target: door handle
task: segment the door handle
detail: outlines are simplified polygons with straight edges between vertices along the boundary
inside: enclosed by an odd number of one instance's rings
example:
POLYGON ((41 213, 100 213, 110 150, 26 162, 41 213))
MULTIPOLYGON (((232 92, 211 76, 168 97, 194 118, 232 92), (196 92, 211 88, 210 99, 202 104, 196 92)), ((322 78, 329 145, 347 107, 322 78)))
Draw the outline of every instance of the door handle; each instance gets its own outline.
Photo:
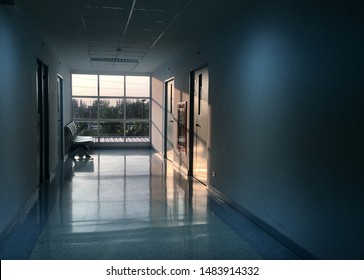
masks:
POLYGON ((201 127, 201 125, 197 124, 196 123, 196 127, 201 127))
POLYGON ((168 121, 171 123, 174 123, 174 121, 172 120, 168 121))

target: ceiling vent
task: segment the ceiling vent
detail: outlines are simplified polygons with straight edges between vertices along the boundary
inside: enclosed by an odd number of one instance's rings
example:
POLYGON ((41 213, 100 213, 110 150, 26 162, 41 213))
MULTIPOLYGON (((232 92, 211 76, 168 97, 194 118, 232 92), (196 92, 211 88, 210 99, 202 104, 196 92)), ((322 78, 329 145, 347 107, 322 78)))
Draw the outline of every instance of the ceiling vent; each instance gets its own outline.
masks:
POLYGON ((93 62, 102 62, 119 63, 139 63, 140 61, 140 59, 126 58, 108 58, 92 57, 91 60, 93 62))

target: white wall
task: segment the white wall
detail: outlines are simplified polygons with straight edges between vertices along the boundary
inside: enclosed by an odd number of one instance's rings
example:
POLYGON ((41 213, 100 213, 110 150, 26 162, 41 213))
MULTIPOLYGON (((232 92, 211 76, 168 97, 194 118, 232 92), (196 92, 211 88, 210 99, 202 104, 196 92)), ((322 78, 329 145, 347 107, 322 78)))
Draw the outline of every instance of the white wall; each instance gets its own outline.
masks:
MULTIPOLYGON (((1 133, 0 152, 0 161, 0 235, 2 239, 23 210, 25 203, 37 188, 39 173, 36 166, 37 150, 37 130, 36 79, 37 59, 42 60, 49 68, 49 117, 50 133, 49 137, 50 145, 50 171, 54 174, 58 161, 58 137, 56 113, 56 83, 57 73, 65 77, 69 74, 46 41, 42 38, 32 24, 23 17, 16 7, 0 5, 0 12, 0 101, 0 129, 1 133)), ((66 86, 65 97, 69 94, 66 86)))

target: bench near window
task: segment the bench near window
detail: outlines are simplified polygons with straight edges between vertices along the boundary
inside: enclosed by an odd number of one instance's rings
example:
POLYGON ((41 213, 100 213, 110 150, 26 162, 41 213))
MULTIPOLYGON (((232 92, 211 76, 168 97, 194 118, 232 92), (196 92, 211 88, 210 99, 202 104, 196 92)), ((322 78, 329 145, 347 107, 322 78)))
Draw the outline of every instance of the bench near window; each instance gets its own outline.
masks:
POLYGON ((69 157, 73 158, 73 157, 77 156, 89 158, 91 157, 87 150, 90 150, 89 145, 93 144, 93 137, 89 136, 81 136, 77 135, 77 128, 76 123, 72 122, 66 125, 66 127, 70 134, 72 143, 70 152, 69 153, 69 157))

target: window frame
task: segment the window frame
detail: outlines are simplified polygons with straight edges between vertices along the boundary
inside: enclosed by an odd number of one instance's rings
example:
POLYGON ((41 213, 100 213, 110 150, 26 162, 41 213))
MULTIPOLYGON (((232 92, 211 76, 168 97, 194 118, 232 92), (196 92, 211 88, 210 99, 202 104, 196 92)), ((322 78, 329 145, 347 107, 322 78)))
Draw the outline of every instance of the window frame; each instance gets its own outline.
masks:
MULTIPOLYGON (((151 140, 151 103, 152 99, 151 94, 151 75, 130 75, 108 74, 99 74, 71 73, 71 109, 72 119, 77 123, 88 122, 97 123, 97 135, 92 137, 95 138, 97 144, 101 143, 104 144, 110 143, 122 145, 124 143, 137 143, 150 144, 151 140), (74 77, 78 75, 83 76, 91 75, 89 76, 97 76, 97 95, 73 95, 74 89, 73 85, 74 77), (73 99, 89 99, 96 100, 97 104, 97 118, 75 118, 74 114, 73 99), (122 77, 123 81, 123 92, 121 92, 119 96, 111 95, 101 95, 102 89, 100 83, 100 76, 113 76, 122 77), (123 135, 118 136, 123 140, 118 142, 104 142, 99 140, 106 137, 100 135, 100 124, 104 122, 111 123, 122 123, 124 128, 123 131, 123 135), (123 103, 123 118, 101 118, 100 113, 100 100, 117 100, 123 103), (148 96, 130 95, 127 94, 127 77, 139 77, 148 78, 148 83, 149 91, 148 96), (143 102, 142 115, 147 109, 147 117, 141 118, 127 118, 127 100, 139 100, 143 102), (147 135, 139 136, 133 137, 141 141, 127 141, 132 136, 127 136, 127 124, 132 122, 137 123, 147 123, 148 131, 147 135), (144 110, 145 103, 149 106, 144 110)), ((143 125, 143 131, 145 130, 143 125)))

